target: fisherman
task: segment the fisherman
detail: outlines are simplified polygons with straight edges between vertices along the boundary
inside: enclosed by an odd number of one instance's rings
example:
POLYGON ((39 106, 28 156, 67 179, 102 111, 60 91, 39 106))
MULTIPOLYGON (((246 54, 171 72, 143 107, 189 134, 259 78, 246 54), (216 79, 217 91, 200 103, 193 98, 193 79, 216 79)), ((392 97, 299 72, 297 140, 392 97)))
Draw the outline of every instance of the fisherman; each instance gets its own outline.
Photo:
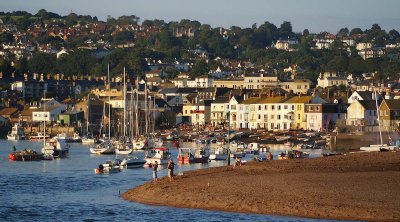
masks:
POLYGON ((152 164, 153 172, 153 180, 155 183, 158 179, 157 174, 158 164, 156 160, 155 163, 156 164, 152 164))
POLYGON ((167 167, 168 171, 168 176, 170 180, 171 183, 174 179, 174 163, 172 158, 171 158, 168 163, 167 167))

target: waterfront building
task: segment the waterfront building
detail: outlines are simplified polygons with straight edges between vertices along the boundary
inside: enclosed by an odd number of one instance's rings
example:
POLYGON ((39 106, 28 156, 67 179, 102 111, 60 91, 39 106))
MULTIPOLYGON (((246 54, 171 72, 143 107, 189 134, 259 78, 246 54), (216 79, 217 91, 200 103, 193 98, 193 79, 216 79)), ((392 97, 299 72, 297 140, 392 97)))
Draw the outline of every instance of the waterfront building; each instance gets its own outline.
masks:
POLYGON ((397 131, 400 127, 400 100, 396 99, 384 99, 382 103, 380 104, 379 109, 379 120, 381 123, 381 127, 383 131, 387 131, 392 132, 397 131))
POLYGON ((347 114, 346 125, 351 126, 359 127, 360 126, 372 126, 377 125, 377 112, 376 101, 374 100, 367 100, 360 99, 352 101, 347 109, 347 114))
POLYGON ((346 108, 345 104, 339 103, 314 103, 310 104, 305 104, 305 112, 307 123, 306 128, 307 130, 320 131, 333 130, 337 121, 346 119, 346 108))

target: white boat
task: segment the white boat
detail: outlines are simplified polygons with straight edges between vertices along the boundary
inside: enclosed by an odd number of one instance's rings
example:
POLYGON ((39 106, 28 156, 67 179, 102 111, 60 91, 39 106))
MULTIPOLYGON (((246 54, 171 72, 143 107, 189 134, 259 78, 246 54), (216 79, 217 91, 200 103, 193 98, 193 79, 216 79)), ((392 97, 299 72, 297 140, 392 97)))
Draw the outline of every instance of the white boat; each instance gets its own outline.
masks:
POLYGON ((82 137, 82 143, 85 144, 94 144, 96 142, 94 138, 90 137, 82 137))
POLYGON ((11 132, 7 135, 7 139, 10 140, 21 140, 25 139, 25 134, 24 129, 19 123, 15 123, 13 127, 12 128, 11 132))
POLYGON ((68 137, 67 142, 72 143, 81 143, 82 141, 82 136, 81 138, 79 134, 75 132, 72 137, 68 137))
POLYGON ((39 132, 34 135, 29 136, 29 140, 36 141, 43 141, 45 139, 51 138, 47 135, 45 135, 39 132))
POLYGON ((163 148, 156 148, 152 149, 150 154, 146 155, 148 156, 143 159, 145 160, 147 165, 150 165, 155 164, 156 161, 159 165, 167 164, 169 159, 170 159, 170 153, 168 148, 161 147, 163 148))
POLYGON ((380 116, 378 103, 377 98, 377 94, 375 90, 375 99, 377 114, 378 120, 377 118, 379 128, 380 138, 380 144, 377 144, 371 145, 367 147, 360 147, 360 150, 363 151, 371 152, 380 151, 392 151, 398 149, 398 147, 393 145, 385 144, 383 142, 381 126, 380 116))
POLYGON ((125 160, 126 164, 126 167, 129 168, 136 168, 143 167, 146 163, 146 161, 142 159, 140 159, 137 157, 130 157, 125 160))
POLYGON ((106 141, 100 144, 95 145, 89 149, 92 154, 115 154, 115 148, 111 141, 106 141))
POLYGON ((290 136, 275 136, 276 141, 285 141, 291 138, 290 136))
POLYGON ((116 142, 118 143, 114 146, 116 146, 115 153, 118 155, 128 155, 132 153, 133 151, 133 145, 130 143, 119 141, 121 142, 116 142))
POLYGON ((104 174, 117 173, 121 171, 124 167, 124 164, 126 163, 122 163, 122 161, 118 159, 113 161, 112 160, 108 160, 104 163, 99 165, 97 169, 96 167, 94 170, 96 174, 104 174))
POLYGON ((69 145, 65 143, 65 141, 60 139, 54 138, 48 140, 43 144, 45 144, 41 151, 43 155, 47 156, 51 155, 55 158, 63 158, 68 156, 69 152, 69 145))
POLYGON ((226 160, 228 156, 228 151, 227 149, 223 147, 218 147, 220 148, 215 149, 213 153, 210 154, 209 159, 212 160, 226 160))
POLYGON ((365 147, 360 147, 360 150, 363 151, 371 152, 382 151, 393 151, 397 149, 398 147, 394 145, 382 144, 375 144, 377 145, 372 145, 365 147))
POLYGON ((133 141, 132 139, 133 149, 136 150, 141 150, 145 149, 147 141, 146 143, 146 139, 134 139, 133 141))

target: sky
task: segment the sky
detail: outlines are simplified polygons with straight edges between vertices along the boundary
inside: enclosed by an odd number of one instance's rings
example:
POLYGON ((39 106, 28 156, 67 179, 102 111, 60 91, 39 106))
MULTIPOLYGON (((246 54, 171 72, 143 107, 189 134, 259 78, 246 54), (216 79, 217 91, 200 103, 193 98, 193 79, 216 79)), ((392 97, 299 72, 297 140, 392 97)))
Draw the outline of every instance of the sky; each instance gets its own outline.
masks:
POLYGON ((400 0, 395 0, 0 0, 0 11, 8 12, 15 11, 26 11, 34 14, 41 9, 45 9, 50 12, 54 12, 63 16, 67 15, 71 12, 81 15, 97 16, 99 20, 105 21, 108 15, 117 18, 122 15, 137 15, 142 22, 146 19, 162 19, 166 22, 184 19, 196 20, 203 24, 209 24, 213 27, 221 27, 228 28, 234 25, 244 28, 251 27, 255 22, 258 26, 267 20, 279 27, 285 20, 291 22, 294 31, 300 32, 307 28, 313 33, 318 33, 322 31, 327 31, 335 33, 341 28, 346 27, 350 30, 357 27, 363 30, 371 28, 372 24, 379 24, 381 28, 387 31, 394 29, 400 31, 400 0))

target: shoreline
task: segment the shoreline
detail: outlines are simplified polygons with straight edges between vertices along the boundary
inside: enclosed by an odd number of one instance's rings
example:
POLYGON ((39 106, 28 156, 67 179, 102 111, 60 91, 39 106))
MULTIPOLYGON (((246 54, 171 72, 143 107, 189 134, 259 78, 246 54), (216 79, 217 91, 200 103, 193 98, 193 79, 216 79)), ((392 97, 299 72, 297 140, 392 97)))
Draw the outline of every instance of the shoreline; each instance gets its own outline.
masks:
POLYGON ((386 221, 400 220, 400 152, 373 152, 369 153, 356 153, 331 157, 307 159, 281 160, 266 162, 248 162, 246 165, 234 168, 225 166, 225 167, 210 168, 186 172, 181 176, 176 176, 174 181, 170 183, 166 177, 162 178, 157 183, 149 182, 123 193, 122 197, 126 200, 152 205, 246 213, 263 214, 283 216, 292 216, 308 218, 333 219, 386 221))

